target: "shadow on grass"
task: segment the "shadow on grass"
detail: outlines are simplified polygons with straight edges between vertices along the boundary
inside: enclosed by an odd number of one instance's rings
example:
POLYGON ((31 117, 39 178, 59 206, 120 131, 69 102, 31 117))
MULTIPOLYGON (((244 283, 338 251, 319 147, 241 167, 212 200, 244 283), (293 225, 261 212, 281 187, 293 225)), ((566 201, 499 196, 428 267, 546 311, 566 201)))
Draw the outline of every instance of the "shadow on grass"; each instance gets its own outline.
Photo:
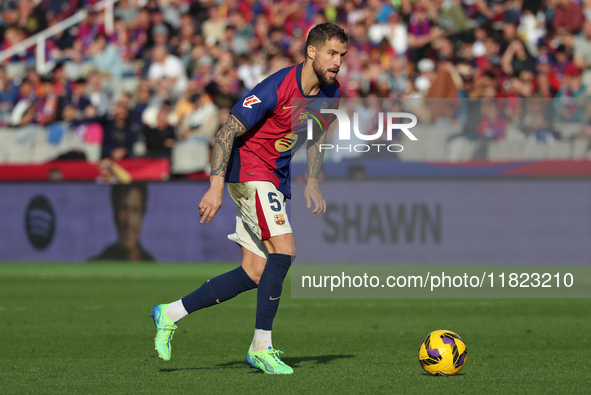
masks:
MULTIPOLYGON (((292 367, 300 367, 300 363, 304 362, 313 361, 317 364, 321 365, 325 365, 335 360, 355 357, 355 355, 318 355, 320 356, 300 357, 301 358, 296 357, 283 359, 285 362, 292 367)), ((248 366, 244 359, 239 361, 234 361, 209 367, 178 368, 160 368, 159 371, 164 373, 168 373, 177 371, 196 370, 225 369, 240 369, 248 366)))
POLYGON ((426 373, 422 373, 421 376, 428 377, 450 377, 459 376, 463 376, 466 374, 464 373, 458 373, 454 375, 450 376, 445 376, 433 375, 426 373))

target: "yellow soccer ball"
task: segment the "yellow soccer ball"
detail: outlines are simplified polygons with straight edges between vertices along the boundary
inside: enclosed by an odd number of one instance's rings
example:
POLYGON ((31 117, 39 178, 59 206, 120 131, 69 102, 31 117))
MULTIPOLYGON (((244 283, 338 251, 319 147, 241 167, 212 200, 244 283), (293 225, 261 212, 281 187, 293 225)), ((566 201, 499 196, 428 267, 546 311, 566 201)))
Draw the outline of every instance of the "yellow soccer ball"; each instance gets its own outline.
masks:
POLYGON ((467 356, 467 346, 460 336, 453 332, 448 330, 437 330, 428 334, 423 340, 420 345, 418 354, 421 365, 426 372, 432 375, 447 376, 455 375, 462 369, 466 362, 467 356))

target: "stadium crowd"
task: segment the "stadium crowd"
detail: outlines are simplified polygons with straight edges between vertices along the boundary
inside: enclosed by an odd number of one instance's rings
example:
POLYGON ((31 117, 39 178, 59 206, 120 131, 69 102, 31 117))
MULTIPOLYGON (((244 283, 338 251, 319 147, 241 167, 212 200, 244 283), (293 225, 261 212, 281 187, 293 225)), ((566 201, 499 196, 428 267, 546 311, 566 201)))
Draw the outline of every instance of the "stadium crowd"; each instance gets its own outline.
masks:
MULTIPOLYGON (((503 116, 495 115, 495 105, 482 103, 482 115, 491 114, 486 124, 477 125, 469 138, 506 139, 505 122, 517 99, 540 98, 574 101, 587 98, 591 84, 591 1, 563 0, 294 0, 120 0, 115 6, 114 31, 107 34, 104 12, 91 11, 95 1, 57 1, 21 0, 1 2, 0 35, 2 50, 62 20, 83 6, 90 10, 86 21, 47 40, 46 60, 56 67, 44 76, 35 72, 34 46, 14 56, 0 68, 0 126, 7 127, 64 124, 86 142, 102 144, 100 157, 118 158, 140 156, 172 158, 172 173, 183 174, 206 169, 208 144, 240 96, 274 71, 303 61, 306 34, 313 25, 326 21, 341 24, 350 35, 349 50, 338 77, 347 98, 474 98, 507 99, 503 116), (205 158, 195 165, 194 157, 205 158)), ((556 114, 564 120, 584 121, 584 110, 564 112, 561 105, 556 114)), ((587 136, 591 128, 581 126, 581 136, 587 136)), ((535 137, 542 142, 546 134, 535 137)), ((550 136, 560 137, 552 130, 550 136)))

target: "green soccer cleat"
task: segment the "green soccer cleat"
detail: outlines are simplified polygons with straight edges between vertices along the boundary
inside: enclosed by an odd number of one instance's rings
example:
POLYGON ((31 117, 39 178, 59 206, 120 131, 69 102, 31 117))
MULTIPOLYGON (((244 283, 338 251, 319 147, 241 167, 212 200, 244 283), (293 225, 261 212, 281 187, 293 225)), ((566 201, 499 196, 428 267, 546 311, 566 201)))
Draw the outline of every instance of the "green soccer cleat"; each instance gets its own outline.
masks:
POLYGON ((249 350, 246 359, 250 367, 260 369, 266 374, 293 374, 293 369, 282 361, 280 355, 283 351, 274 349, 270 347, 268 349, 258 352, 253 352, 249 347, 249 350))
POLYGON ((171 348, 170 344, 177 326, 175 322, 168 318, 165 312, 167 305, 160 304, 153 307, 152 311, 150 315, 153 319, 156 327, 155 348, 159 355, 159 357, 166 361, 170 360, 171 356, 171 348))

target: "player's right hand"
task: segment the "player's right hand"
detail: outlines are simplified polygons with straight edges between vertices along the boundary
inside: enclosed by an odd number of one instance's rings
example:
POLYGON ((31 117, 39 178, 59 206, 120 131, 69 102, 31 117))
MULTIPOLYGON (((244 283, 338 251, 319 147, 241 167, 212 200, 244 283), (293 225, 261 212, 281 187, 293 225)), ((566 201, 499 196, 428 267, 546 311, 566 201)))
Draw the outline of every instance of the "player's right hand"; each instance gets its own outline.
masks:
POLYGON ((200 223, 204 223, 205 221, 209 224, 221 207, 223 196, 223 187, 222 189, 210 187, 210 189, 206 192, 198 206, 200 211, 201 218, 200 223))

